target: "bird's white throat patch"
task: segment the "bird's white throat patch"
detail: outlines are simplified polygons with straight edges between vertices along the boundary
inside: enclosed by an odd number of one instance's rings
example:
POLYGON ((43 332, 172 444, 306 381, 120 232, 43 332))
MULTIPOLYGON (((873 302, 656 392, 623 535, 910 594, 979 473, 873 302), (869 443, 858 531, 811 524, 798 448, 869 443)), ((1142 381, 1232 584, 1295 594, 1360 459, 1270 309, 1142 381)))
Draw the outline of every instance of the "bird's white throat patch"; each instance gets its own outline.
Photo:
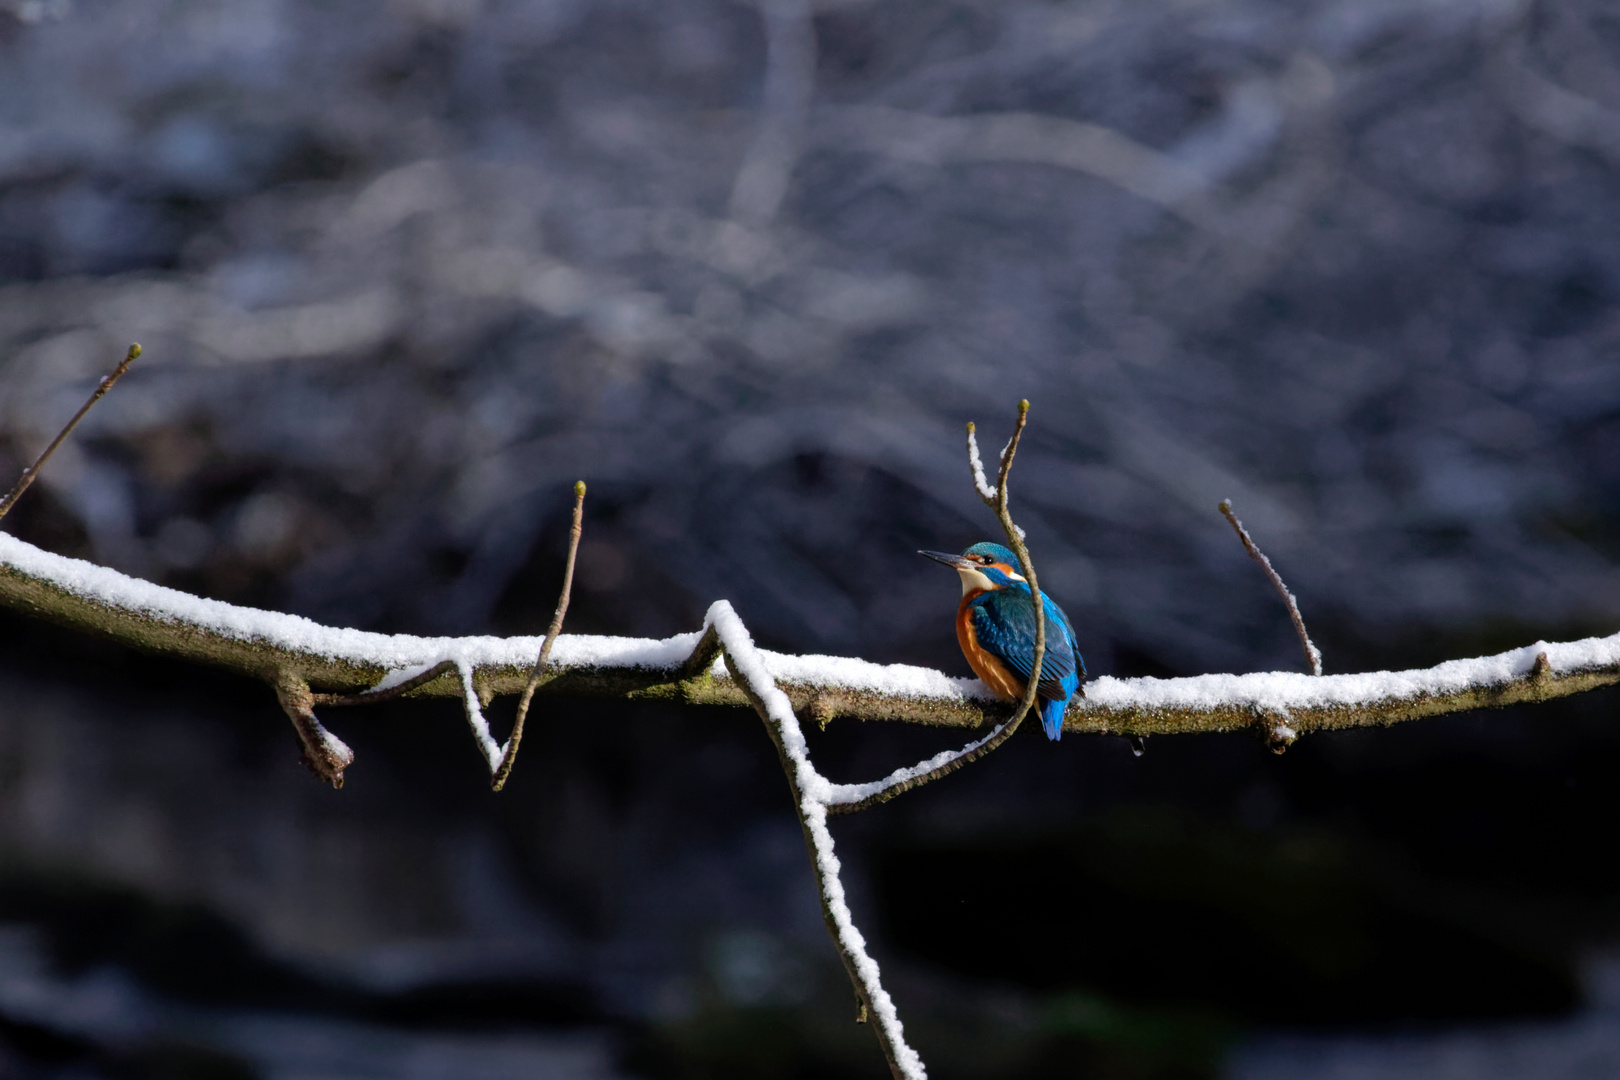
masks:
MULTIPOLYGON (((958 572, 962 582, 962 591, 964 595, 978 591, 993 591, 1001 587, 992 582, 982 571, 976 569, 959 567, 958 572)), ((1024 577, 1016 572, 1009 572, 1009 576, 1016 581, 1024 581, 1024 577)))

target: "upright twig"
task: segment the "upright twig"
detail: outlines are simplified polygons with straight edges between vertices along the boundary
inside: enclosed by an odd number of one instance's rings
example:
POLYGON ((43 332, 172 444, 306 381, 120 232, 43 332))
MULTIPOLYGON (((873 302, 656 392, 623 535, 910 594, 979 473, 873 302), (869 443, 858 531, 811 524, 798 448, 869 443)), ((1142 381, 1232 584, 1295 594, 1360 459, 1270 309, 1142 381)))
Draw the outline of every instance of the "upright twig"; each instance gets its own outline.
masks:
POLYGON ((1286 606, 1305 655, 1308 669, 1312 675, 1319 676, 1323 674, 1322 655, 1309 637, 1294 596, 1287 588, 1268 558, 1260 551, 1234 512, 1230 500, 1223 500, 1218 508, 1233 527, 1251 558, 1260 565, 1286 606))
POLYGON ((528 680, 519 700, 513 727, 499 765, 492 778, 492 790, 501 791, 511 772, 520 744, 527 712, 560 630, 569 604, 577 552, 582 530, 583 501, 586 493, 586 484, 579 480, 574 486, 575 499, 563 582, 558 603, 528 680))
POLYGON ((1024 532, 1012 521, 1008 507, 1008 493, 1007 478, 1027 419, 1030 403, 1025 399, 1019 402, 1017 423, 1013 434, 1002 453, 997 485, 997 495, 993 507, 1002 525, 1009 543, 1019 558, 1022 571, 1030 588, 1036 631, 1030 677, 1018 711, 1008 724, 1008 729, 1003 738, 1009 737, 1035 704, 1044 661, 1046 630, 1043 601, 1035 570, 1024 540, 1024 532))
POLYGON ((989 735, 961 749, 908 769, 900 770, 878 785, 855 785, 828 803, 828 814, 845 814, 864 810, 940 778, 991 753, 1014 734, 1036 701, 1045 648, 1045 619, 1039 586, 1020 528, 1012 521, 1008 507, 1008 477, 1027 419, 1029 401, 1020 401, 1015 430, 1001 454, 995 488, 989 488, 979 457, 974 423, 967 424, 969 464, 976 489, 988 507, 995 511, 1030 587, 1036 622, 1036 638, 1030 678, 1016 712, 989 735))
POLYGON ((32 465, 25 469, 16 484, 0 503, 0 518, 4 517, 37 476, 40 470, 90 410, 112 387, 142 353, 142 348, 137 342, 129 346, 125 357, 109 375, 102 377, 90 397, 32 465))

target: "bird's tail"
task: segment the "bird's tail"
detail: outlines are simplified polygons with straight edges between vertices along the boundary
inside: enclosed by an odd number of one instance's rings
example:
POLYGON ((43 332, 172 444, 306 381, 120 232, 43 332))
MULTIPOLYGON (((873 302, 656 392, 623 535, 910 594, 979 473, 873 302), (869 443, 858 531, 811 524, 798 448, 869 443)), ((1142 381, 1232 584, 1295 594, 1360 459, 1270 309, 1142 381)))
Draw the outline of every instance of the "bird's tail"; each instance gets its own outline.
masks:
POLYGON ((1044 732, 1050 740, 1055 741, 1059 740, 1061 736, 1063 719, 1067 703, 1066 699, 1048 699, 1040 701, 1041 720, 1044 732))

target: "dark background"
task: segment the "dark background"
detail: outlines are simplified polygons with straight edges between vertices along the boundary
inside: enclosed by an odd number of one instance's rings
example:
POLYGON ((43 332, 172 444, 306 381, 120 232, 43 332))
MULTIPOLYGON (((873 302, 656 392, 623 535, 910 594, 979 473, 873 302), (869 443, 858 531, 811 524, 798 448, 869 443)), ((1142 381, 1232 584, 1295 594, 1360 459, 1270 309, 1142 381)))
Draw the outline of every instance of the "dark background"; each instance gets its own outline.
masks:
MULTIPOLYGON (((1013 495, 1046 588, 1068 608, 1093 673, 1158 676, 1298 667, 1288 619, 1214 507, 1229 496, 1297 594, 1330 672, 1411 666, 1620 627, 1620 242, 1620 15, 1587 0, 1068 2, 421 0, 0 0, 0 465, 20 471, 133 339, 147 352, 5 522, 28 541, 204 595, 371 629, 427 634, 538 633, 556 600, 572 481, 591 485, 570 631, 658 636, 696 629, 709 602, 728 597, 764 646, 965 670, 949 627, 957 584, 915 548, 958 549, 994 530, 968 483, 960 436, 971 418, 998 447, 1023 396, 1034 402, 1013 495)), ((801 1077, 883 1075, 820 922, 802 844, 769 743, 749 713, 569 702, 535 716, 511 787, 493 796, 453 704, 403 704, 327 718, 359 755, 340 793, 301 771, 293 735, 264 687, 123 652, 7 614, 0 619, 0 1077, 801 1077)), ((1603 691, 1565 703, 1305 739, 1280 758, 1246 735, 1152 740, 1139 759, 1121 739, 1024 737, 967 772, 836 827, 854 905, 916 1045, 937 1077, 1620 1077, 1614 697, 1603 691)), ((838 721, 812 747, 836 778, 871 777, 957 737, 838 721)))

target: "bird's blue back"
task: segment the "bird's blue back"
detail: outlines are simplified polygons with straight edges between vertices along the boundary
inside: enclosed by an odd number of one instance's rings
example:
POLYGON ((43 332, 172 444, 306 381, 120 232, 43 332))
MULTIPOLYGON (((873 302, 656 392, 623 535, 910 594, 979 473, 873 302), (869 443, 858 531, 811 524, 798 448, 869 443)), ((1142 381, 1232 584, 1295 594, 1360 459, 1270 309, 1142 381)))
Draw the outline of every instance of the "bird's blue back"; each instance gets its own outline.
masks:
MULTIPOLYGON (((1017 581, 978 595, 969 604, 975 635, 979 645, 1028 682, 1032 672, 1036 630, 1031 592, 1026 582, 1017 581)), ((1043 730, 1052 741, 1059 739, 1066 704, 1077 690, 1086 671, 1070 621, 1058 605, 1043 593, 1042 602, 1046 625, 1046 640, 1037 700, 1041 713, 1043 730)))

